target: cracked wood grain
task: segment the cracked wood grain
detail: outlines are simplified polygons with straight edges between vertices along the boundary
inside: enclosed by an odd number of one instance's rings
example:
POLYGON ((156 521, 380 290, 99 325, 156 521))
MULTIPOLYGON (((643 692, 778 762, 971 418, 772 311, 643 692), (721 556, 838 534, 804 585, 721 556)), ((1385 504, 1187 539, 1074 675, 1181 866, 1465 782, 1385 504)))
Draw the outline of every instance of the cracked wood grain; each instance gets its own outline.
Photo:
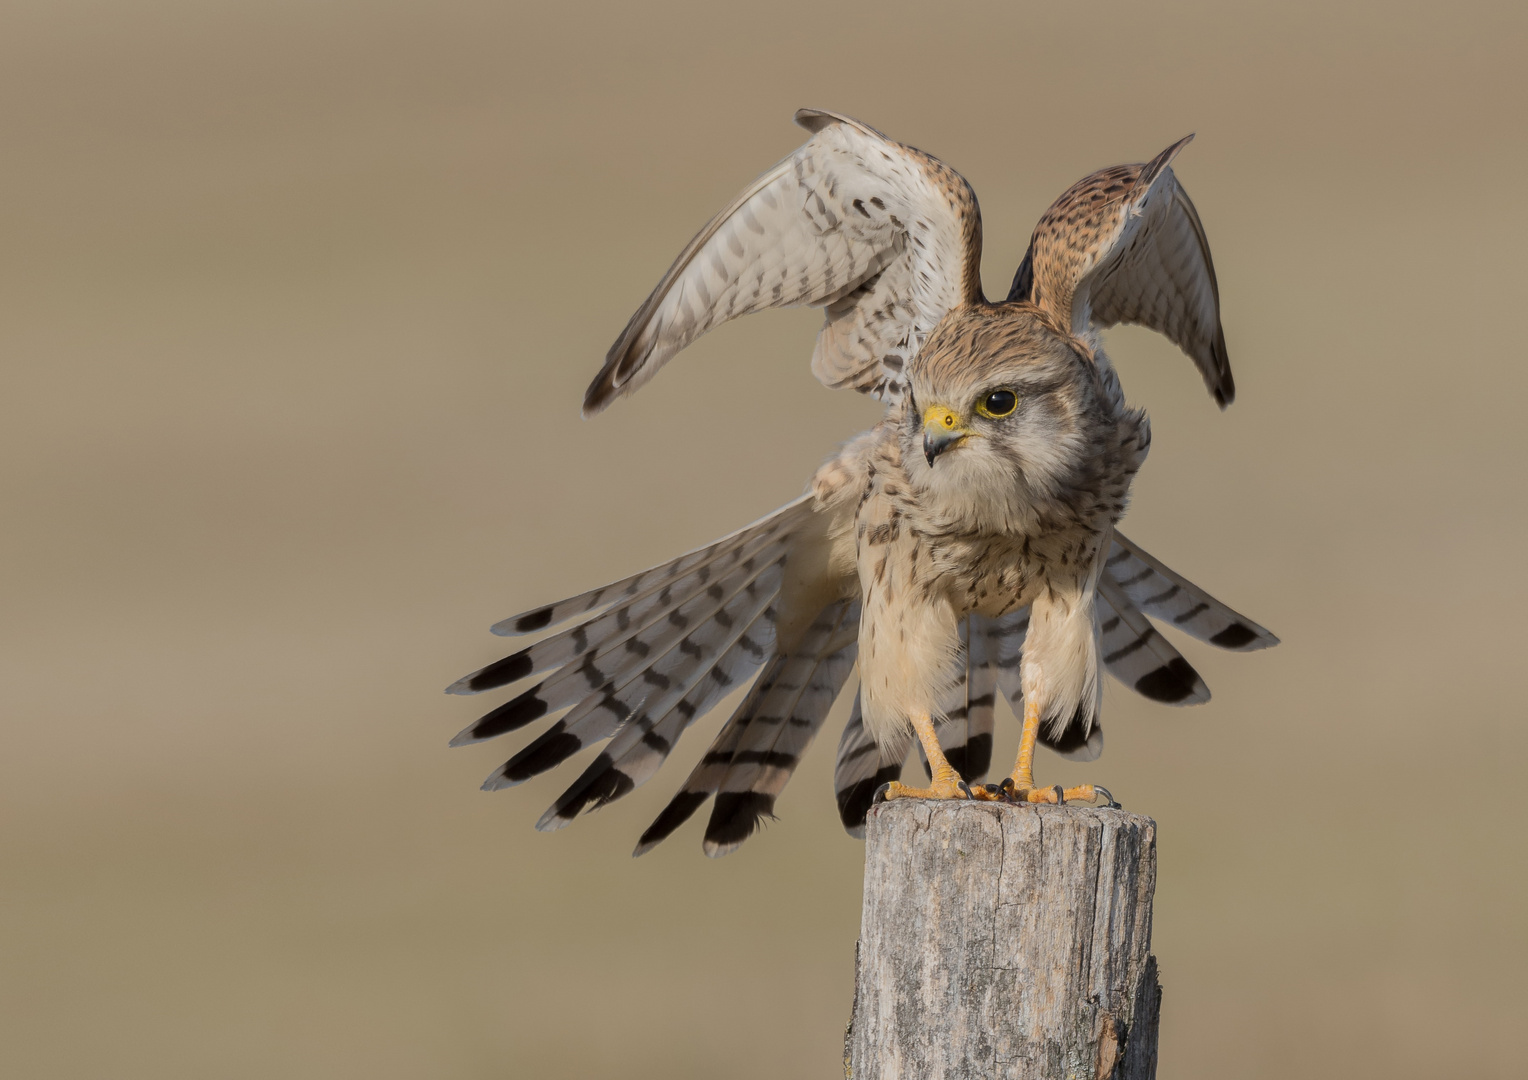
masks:
POLYGON ((847 1044, 850 1074, 861 1080, 959 1080, 978 1077, 1023 1080, 1149 1080, 1155 1075, 1157 1024, 1161 993, 1150 948, 1151 910, 1155 879, 1155 823, 1148 818, 1109 809, 899 800, 875 806, 868 819, 865 883, 854 1009, 847 1044))

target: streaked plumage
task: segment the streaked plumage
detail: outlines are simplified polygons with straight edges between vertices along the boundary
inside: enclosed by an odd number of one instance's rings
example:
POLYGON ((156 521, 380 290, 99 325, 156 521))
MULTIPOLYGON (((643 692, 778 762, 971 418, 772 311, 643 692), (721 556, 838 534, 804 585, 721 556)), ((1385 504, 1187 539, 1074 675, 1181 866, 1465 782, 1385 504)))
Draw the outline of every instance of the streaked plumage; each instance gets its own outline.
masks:
POLYGON ((1226 649, 1257 650, 1277 640, 1149 556, 1114 530, 1151 439, 1144 414, 1127 407, 1095 329, 1123 321, 1150 325, 1188 352, 1222 408, 1235 397, 1204 228, 1169 166, 1185 139, 1144 165, 1107 168, 1074 185, 1041 218, 1007 301, 989 305, 979 283, 981 220, 970 186, 947 166, 843 116, 804 110, 797 117, 813 138, 754 183, 691 242, 623 331, 584 400, 588 416, 642 385, 681 348, 721 322, 769 307, 808 304, 826 308, 812 369, 826 385, 853 387, 888 402, 886 418, 827 460, 804 496, 740 531, 654 569, 497 624, 495 633, 519 634, 572 624, 452 685, 451 692, 472 693, 545 676, 459 734, 452 745, 482 741, 564 709, 568 712, 492 775, 484 787, 510 787, 602 742, 608 744, 537 824, 554 829, 651 779, 688 726, 757 673, 757 679, 674 799, 638 842, 640 855, 715 797, 704 845, 713 856, 735 849, 773 810, 777 798, 858 661, 861 686, 839 747, 835 786, 845 828, 858 833, 875 791, 899 777, 916 730, 938 795, 955 796, 951 766, 970 782, 989 769, 995 700, 1000 691, 1026 719, 1026 736, 1088 761, 1103 749, 1097 714, 1102 669, 1151 699, 1179 705, 1208 700, 1208 688, 1147 615, 1226 649))

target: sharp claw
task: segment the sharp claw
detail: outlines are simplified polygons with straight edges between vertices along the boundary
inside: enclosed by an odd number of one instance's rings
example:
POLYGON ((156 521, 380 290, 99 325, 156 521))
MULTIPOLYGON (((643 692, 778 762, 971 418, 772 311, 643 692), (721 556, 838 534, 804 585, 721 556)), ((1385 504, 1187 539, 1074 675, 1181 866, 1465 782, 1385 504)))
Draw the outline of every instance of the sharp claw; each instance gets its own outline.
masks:
POLYGON ((1108 789, 1098 785, 1093 785, 1095 793, 1095 795, 1100 795, 1104 798, 1107 808, 1116 809, 1122 809, 1121 804, 1115 801, 1108 789))
POLYGON ((997 784, 988 784, 984 785, 985 791, 990 795, 995 796, 999 796, 1002 794, 1002 790, 997 784))
POLYGON ((874 793, 872 800, 872 806, 886 801, 887 794, 891 786, 891 782, 886 782, 879 786, 874 793))
POLYGON ((1011 777, 1005 777, 999 786, 999 789, 1004 800, 1009 803, 1013 803, 1017 801, 1014 797, 1015 789, 1015 784, 1011 777))
POLYGON ((968 783, 962 780, 957 783, 958 789, 963 792, 967 800, 974 800, 974 796, 968 783))
POLYGON ((1053 789, 1056 795, 1056 805, 1064 805, 1065 803, 1064 788, 1058 784, 1053 789))

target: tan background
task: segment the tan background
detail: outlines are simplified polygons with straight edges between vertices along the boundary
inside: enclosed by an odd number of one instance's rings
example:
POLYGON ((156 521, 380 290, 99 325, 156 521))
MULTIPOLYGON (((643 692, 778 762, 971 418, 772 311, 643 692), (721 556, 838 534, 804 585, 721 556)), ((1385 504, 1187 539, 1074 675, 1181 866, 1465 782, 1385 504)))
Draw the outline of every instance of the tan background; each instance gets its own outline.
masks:
POLYGON ((21 1077, 834 1077, 851 982, 862 850, 835 823, 826 736, 780 803, 781 821, 726 861, 702 858, 695 824, 645 859, 626 857, 705 739, 624 804, 550 837, 529 828, 571 772, 490 797, 475 786, 514 746, 447 751, 446 739, 490 704, 443 697, 438 688, 504 650, 485 630, 496 618, 639 568, 740 525, 792 496, 821 456, 875 415, 872 403, 820 389, 806 369, 817 313, 775 313, 723 328, 594 424, 577 420, 578 399, 610 340, 694 228, 804 136, 788 122, 797 105, 836 107, 941 156, 971 179, 986 209, 988 291, 1001 296, 1041 209, 1086 170, 1147 157, 1189 129, 1200 135, 1178 166, 1212 237, 1241 400, 1219 415, 1188 362, 1148 333, 1110 334, 1129 394, 1152 410, 1157 440, 1127 524, 1135 539, 1284 636, 1281 649, 1247 657, 1186 645, 1217 697, 1182 713, 1109 690, 1107 755, 1051 775, 1099 780, 1161 824, 1156 943, 1166 988, 1161 1075, 1190 1078, 1521 1076, 1525 887, 1521 611, 1525 596, 1521 319, 1528 224, 1524 5, 945 5, 561 5, 556 14, 503 3, 10 0, 0 14, 0 868, 0 1074, 21 1077))

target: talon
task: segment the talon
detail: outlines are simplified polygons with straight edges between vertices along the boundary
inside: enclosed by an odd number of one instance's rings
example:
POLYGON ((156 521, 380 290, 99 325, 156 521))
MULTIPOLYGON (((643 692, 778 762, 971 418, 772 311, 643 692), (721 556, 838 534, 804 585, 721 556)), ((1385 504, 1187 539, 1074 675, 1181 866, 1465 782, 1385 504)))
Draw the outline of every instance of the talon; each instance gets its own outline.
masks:
POLYGON ((886 782, 879 786, 874 793, 872 800, 872 806, 886 801, 888 793, 891 787, 891 782, 886 782))
POLYGON ((962 792, 967 800, 974 800, 975 798, 968 783, 961 779, 957 784, 957 788, 962 792))
POLYGON ((992 796, 999 797, 1002 795, 1002 790, 998 785, 989 783, 984 786, 987 793, 992 796))
POLYGON ((1093 785, 1095 794, 1102 797, 1105 801, 1106 808, 1114 809, 1122 809, 1122 806, 1114 798, 1107 788, 1097 785, 1093 785))
POLYGON ((1106 798, 1110 806, 1117 807, 1107 790, 1090 784, 1084 784, 1068 788, 1062 785, 1036 787, 1033 780, 1033 756, 1040 725, 1041 709, 1037 702, 1026 697, 1024 712, 1024 726, 1021 736, 1019 753, 1012 773, 1002 781, 1001 788, 1004 795, 1010 802, 1064 806, 1069 802, 1085 802, 1096 807, 1099 794, 1106 798))

